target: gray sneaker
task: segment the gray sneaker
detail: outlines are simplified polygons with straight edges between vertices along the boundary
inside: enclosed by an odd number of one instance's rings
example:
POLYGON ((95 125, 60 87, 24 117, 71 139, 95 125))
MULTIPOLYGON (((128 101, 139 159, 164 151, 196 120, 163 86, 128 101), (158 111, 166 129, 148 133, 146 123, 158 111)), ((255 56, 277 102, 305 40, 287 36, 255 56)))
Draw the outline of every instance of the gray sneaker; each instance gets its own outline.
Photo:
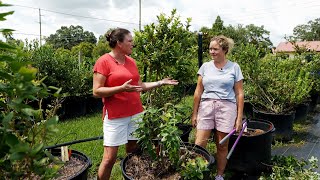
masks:
POLYGON ((217 175, 216 177, 215 175, 215 180, 224 180, 223 176, 219 175, 217 175))

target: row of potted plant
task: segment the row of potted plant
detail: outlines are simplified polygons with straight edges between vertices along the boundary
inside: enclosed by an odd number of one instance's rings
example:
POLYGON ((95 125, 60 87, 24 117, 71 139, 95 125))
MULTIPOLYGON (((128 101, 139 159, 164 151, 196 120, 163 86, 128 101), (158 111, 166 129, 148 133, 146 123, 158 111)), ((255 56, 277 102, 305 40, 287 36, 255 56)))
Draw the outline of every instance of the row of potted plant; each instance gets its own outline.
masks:
POLYGON ((315 53, 312 56, 304 54, 297 54, 292 58, 283 58, 283 56, 274 55, 274 54, 267 55, 263 58, 258 58, 259 50, 250 45, 241 45, 242 51, 233 54, 231 57, 239 63, 243 72, 245 78, 244 83, 244 87, 246 102, 253 107, 253 117, 270 121, 275 125, 277 137, 280 139, 290 140, 292 133, 292 125, 295 118, 295 109, 302 104, 312 101, 310 98, 312 93, 319 94, 319 88, 320 56, 315 53))

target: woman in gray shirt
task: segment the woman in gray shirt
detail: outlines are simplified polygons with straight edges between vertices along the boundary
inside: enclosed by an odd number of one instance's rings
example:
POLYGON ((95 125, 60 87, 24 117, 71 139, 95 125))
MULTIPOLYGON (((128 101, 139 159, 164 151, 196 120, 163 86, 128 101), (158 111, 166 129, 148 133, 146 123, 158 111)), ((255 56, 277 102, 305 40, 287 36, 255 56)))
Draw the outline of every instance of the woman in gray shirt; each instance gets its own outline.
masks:
POLYGON ((192 120, 192 125, 197 128, 196 133, 196 139, 195 144, 205 147, 210 136, 212 129, 215 129, 215 140, 217 148, 217 154, 216 158, 217 162, 217 173, 216 180, 223 180, 223 174, 226 166, 227 160, 226 158, 228 153, 228 141, 221 145, 218 143, 235 127, 238 133, 242 128, 242 122, 244 98, 243 87, 243 76, 240 68, 238 64, 227 59, 226 58, 227 53, 230 52, 233 46, 233 40, 221 35, 212 38, 209 47, 209 52, 213 60, 205 63, 201 66, 198 72, 198 77, 197 86, 194 95, 193 111, 192 120))

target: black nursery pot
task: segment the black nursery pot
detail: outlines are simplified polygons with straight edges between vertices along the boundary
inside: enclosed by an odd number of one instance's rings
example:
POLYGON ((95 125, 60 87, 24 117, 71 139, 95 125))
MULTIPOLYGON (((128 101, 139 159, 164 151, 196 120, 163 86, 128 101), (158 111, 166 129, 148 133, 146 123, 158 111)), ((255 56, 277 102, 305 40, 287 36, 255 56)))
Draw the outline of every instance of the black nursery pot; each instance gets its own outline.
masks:
MULTIPOLYGON (((189 150, 192 150, 197 153, 203 156, 208 162, 208 169, 211 169, 214 163, 214 157, 210 155, 210 153, 205 149, 197 145, 189 143, 183 143, 185 144, 181 145, 181 148, 185 147, 189 150)), ((125 180, 132 180, 134 179, 126 174, 126 169, 125 169, 127 161, 133 156, 136 155, 133 153, 128 155, 121 161, 120 165, 121 167, 122 174, 125 180)), ((211 180, 210 175, 210 171, 205 171, 204 174, 204 179, 207 180, 211 180)))
POLYGON ((251 118, 253 117, 253 108, 252 104, 248 101, 245 100, 244 103, 243 114, 246 116, 244 117, 251 118))
MULTIPOLYGON (((82 153, 78 151, 74 150, 71 151, 71 156, 76 158, 84 162, 85 162, 85 166, 81 169, 74 175, 67 179, 70 180, 87 180, 88 178, 88 172, 90 168, 92 165, 91 159, 89 157, 82 153)), ((57 149, 51 149, 51 154, 54 156, 60 156, 61 152, 61 149, 59 148, 55 148, 57 149)))
POLYGON ((182 135, 180 137, 183 143, 184 142, 189 142, 189 136, 192 129, 192 126, 191 125, 179 123, 180 124, 177 124, 178 129, 182 131, 182 135))
MULTIPOLYGON (((259 135, 251 136, 242 136, 238 142, 227 164, 227 168, 233 171, 253 175, 258 175, 262 172, 266 172, 269 170, 266 164, 270 164, 271 160, 271 149, 272 139, 273 139, 272 135, 274 131, 274 127, 272 123, 268 121, 261 121, 249 120, 247 127, 249 129, 260 129, 264 131, 264 133, 259 135)), ((232 147, 238 136, 234 135, 230 137, 228 146, 229 152, 232 147)))
POLYGON ((295 117, 295 121, 305 120, 307 119, 307 115, 309 111, 309 104, 311 103, 302 103, 298 105, 295 109, 296 110, 295 117))
POLYGON ((274 132, 275 138, 275 139, 280 140, 286 141, 290 141, 292 139, 293 129, 293 124, 295 117, 295 111, 290 112, 292 113, 284 114, 279 114, 262 112, 255 109, 253 109, 253 115, 254 119, 258 120, 264 120, 269 121, 274 125, 275 129, 275 134, 274 132))

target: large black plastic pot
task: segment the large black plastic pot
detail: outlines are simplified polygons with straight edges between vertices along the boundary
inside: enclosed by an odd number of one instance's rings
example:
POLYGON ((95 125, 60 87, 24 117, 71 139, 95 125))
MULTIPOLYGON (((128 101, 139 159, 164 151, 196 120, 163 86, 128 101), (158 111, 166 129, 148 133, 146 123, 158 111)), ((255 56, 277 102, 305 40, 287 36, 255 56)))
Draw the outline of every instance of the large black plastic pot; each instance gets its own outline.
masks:
POLYGON ((253 116, 253 107, 251 103, 249 101, 245 100, 244 103, 243 114, 244 114, 246 118, 252 118, 253 116))
POLYGON ((310 110, 311 112, 315 111, 317 104, 319 104, 320 100, 320 97, 319 92, 312 92, 311 95, 310 110))
POLYGON ((183 143, 184 142, 189 142, 189 136, 192 129, 192 126, 191 125, 179 123, 180 124, 177 124, 178 129, 182 131, 182 135, 180 137, 183 143))
MULTIPOLYGON (((272 135, 275 129, 272 123, 268 121, 263 121, 249 120, 247 127, 249 129, 260 129, 265 132, 262 134, 251 136, 242 136, 238 142, 227 164, 227 168, 233 171, 238 172, 254 175, 259 174, 268 170, 268 166, 264 164, 270 164, 271 160, 271 155, 272 135)), ((239 135, 234 135, 230 137, 228 146, 229 150, 231 149, 238 136, 239 135)))
POLYGON ((298 105, 297 106, 295 109, 296 110, 295 117, 295 121, 299 121, 308 119, 307 118, 307 115, 309 111, 309 104, 311 103, 307 102, 306 103, 302 103, 298 105))
MULTIPOLYGON (((208 162, 208 169, 212 168, 212 167, 214 163, 214 159, 207 150, 194 144, 188 143, 184 143, 186 144, 181 145, 181 148, 186 148, 189 150, 191 150, 203 156, 208 162)), ((121 167, 122 174, 125 180, 132 180, 134 179, 126 174, 126 169, 125 169, 127 161, 135 154, 129 154, 122 160, 120 165, 121 167)), ((210 171, 206 171, 204 172, 203 172, 205 180, 209 180, 213 178, 210 178, 210 171)))
POLYGON ((62 120, 71 118, 78 117, 85 115, 87 111, 87 96, 69 96, 65 98, 61 105, 61 107, 58 111, 57 114, 59 115, 59 119, 62 120))
POLYGON ((295 117, 295 111, 290 112, 292 113, 284 114, 267 113, 265 112, 259 111, 255 109, 253 109, 253 115, 254 119, 259 120, 263 120, 270 121, 274 126, 276 130, 275 131, 274 136, 275 134, 275 139, 280 140, 289 141, 292 139, 293 129, 293 124, 295 117))
POLYGON ((103 106, 102 99, 100 98, 96 98, 91 95, 90 95, 88 96, 87 97, 87 102, 86 107, 87 105, 87 113, 89 113, 102 112, 103 106))
MULTIPOLYGON (((87 180, 88 178, 88 173, 89 169, 92 165, 91 159, 87 156, 84 154, 80 152, 75 150, 71 150, 71 156, 80 160, 84 162, 85 162, 85 166, 82 168, 75 174, 69 177, 68 180, 87 180)), ((61 150, 60 148, 55 148, 57 149, 51 149, 51 154, 55 156, 60 156, 61 150)))

